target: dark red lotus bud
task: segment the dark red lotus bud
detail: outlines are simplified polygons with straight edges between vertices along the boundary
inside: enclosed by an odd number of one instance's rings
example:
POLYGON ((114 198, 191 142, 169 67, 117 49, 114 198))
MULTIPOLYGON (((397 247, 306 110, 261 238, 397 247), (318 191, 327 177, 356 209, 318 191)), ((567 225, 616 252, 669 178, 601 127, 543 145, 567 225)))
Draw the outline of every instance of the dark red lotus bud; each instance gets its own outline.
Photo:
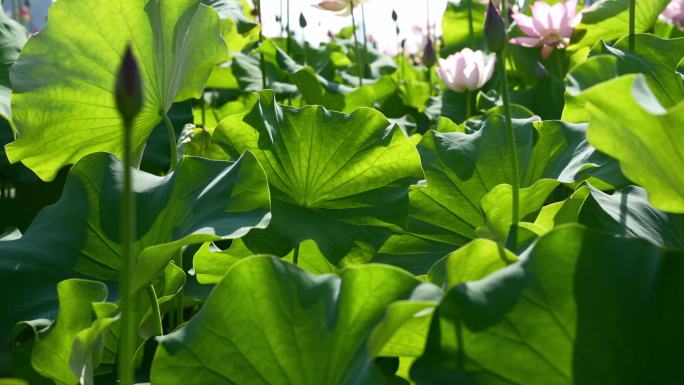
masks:
POLYGON ((437 59, 434 45, 432 37, 428 39, 423 52, 422 61, 425 66, 429 68, 435 65, 437 61, 437 59))
POLYGON ((487 10, 484 27, 484 38, 487 48, 492 52, 499 52, 503 50, 507 42, 507 34, 504 21, 499 11, 490 0, 487 10))
POLYGON ((136 59, 134 57, 130 45, 126 49, 117 77, 115 88, 115 95, 117 107, 123 118, 129 122, 139 113, 143 106, 144 102, 143 87, 139 67, 136 59))

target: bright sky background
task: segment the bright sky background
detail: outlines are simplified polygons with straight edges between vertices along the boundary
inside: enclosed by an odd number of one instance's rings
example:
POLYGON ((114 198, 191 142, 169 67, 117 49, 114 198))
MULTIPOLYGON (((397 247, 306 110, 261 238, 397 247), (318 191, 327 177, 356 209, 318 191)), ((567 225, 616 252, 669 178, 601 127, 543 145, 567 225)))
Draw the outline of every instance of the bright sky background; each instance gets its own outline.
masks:
MULTIPOLYGON (((366 26, 369 34, 373 36, 378 41, 380 48, 395 48, 397 44, 394 23, 391 17, 392 9, 396 10, 402 34, 406 38, 411 32, 411 27, 415 25, 426 26, 427 4, 429 3, 431 23, 436 25, 439 32, 441 25, 441 19, 448 0, 370 0, 364 4, 366 17, 366 26)), ((346 26, 351 25, 351 16, 341 17, 329 12, 312 7, 312 4, 318 4, 317 0, 290 0, 291 27, 300 37, 299 19, 300 11, 307 19, 306 37, 309 42, 316 43, 327 40, 327 34, 330 29, 334 33, 346 26)), ((266 36, 278 36, 280 32, 280 26, 275 20, 280 11, 281 0, 261 0, 263 8, 264 25, 264 32, 266 36)), ((358 21, 361 17, 361 8, 357 6, 355 13, 358 21)), ((287 0, 282 0, 284 8, 287 0)))
MULTIPOLYGON (((393 9, 397 11, 399 24, 402 32, 402 38, 410 37, 412 26, 417 25, 422 27, 426 26, 427 6, 429 2, 431 23, 437 26, 438 34, 441 28, 441 19, 448 0, 369 0, 364 4, 366 16, 366 25, 368 33, 376 39, 381 49, 387 48, 394 49, 398 46, 394 24, 391 15, 393 9)), ((307 40, 315 44, 322 41, 326 41, 328 31, 337 32, 342 28, 351 24, 351 16, 343 17, 312 7, 313 4, 317 4, 320 0, 290 0, 292 21, 291 28, 301 39, 301 31, 299 27, 299 14, 303 12, 308 22, 306 33, 307 40)), ((263 7, 265 25, 264 31, 267 36, 278 36, 280 32, 280 26, 276 21, 276 17, 281 11, 281 0, 261 0, 263 7)), ((35 26, 42 26, 48 7, 54 0, 31 0, 35 26)), ((355 13, 360 21, 361 9, 357 6, 355 13)), ((12 1, 5 1, 5 9, 9 9, 12 1)), ((282 0, 284 8, 287 0, 282 0)))

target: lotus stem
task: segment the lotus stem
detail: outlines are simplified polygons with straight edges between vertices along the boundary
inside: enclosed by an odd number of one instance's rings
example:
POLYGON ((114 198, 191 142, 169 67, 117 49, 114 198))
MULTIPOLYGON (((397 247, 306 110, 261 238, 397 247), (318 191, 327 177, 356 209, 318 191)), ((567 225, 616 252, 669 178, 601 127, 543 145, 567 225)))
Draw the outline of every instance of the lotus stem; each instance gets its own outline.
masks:
MULTIPOLYGON (((257 8, 257 12, 259 19, 259 45, 261 48, 261 44, 263 44, 263 25, 262 8, 259 0, 256 0, 255 4, 257 8)), ((260 52, 259 56, 262 81, 262 89, 267 89, 267 82, 265 61, 263 53, 260 52)), ((288 22, 289 24, 289 17, 288 22)))
POLYGON ((290 0, 287 0, 286 5, 287 16, 286 29, 286 51, 289 57, 291 54, 291 26, 290 22, 291 16, 290 18, 291 7, 290 0))
POLYGON ((469 31, 469 36, 470 46, 473 50, 475 47, 475 38, 474 27, 472 9, 472 0, 467 0, 468 25, 469 31))
POLYGON ((505 117, 505 123, 507 135, 507 139, 511 160, 512 176, 511 180, 512 190, 512 224, 510 238, 513 243, 513 247, 517 247, 517 225, 519 221, 519 190, 520 186, 519 175, 519 164, 515 134, 513 130, 512 121, 512 115, 510 103, 509 89, 503 52, 497 52, 497 63, 501 76, 502 81, 501 86, 501 92, 503 101, 505 117))
POLYGON ((359 44, 358 39, 356 33, 357 28, 356 27, 356 22, 354 12, 354 5, 353 0, 350 0, 351 13, 352 23, 352 28, 354 43, 355 48, 357 56, 357 63, 359 68, 358 71, 358 79, 359 87, 363 86, 362 64, 362 60, 360 52, 359 44))
POLYGON ((466 120, 471 116, 472 106, 473 92, 471 91, 466 91, 466 120))
POLYGON ((13 7, 13 12, 15 20, 21 23, 21 7, 20 0, 14 0, 13 7))
POLYGON ((295 248, 294 250, 293 257, 293 263, 294 265, 298 265, 300 244, 298 243, 295 248))
POLYGON ((362 24, 363 40, 363 49, 362 64, 362 68, 361 73, 362 77, 365 77, 365 72, 367 63, 368 51, 368 43, 366 26, 365 9, 364 3, 361 3, 362 24))
POLYGON ((167 129, 167 133, 169 142, 170 156, 170 167, 169 172, 172 172, 176 168, 178 161, 177 156, 176 141, 176 137, 174 128, 172 123, 169 118, 167 113, 163 111, 162 115, 163 121, 167 129))
POLYGON ((630 0, 629 19, 629 48, 630 53, 635 51, 635 24, 636 4, 636 0, 630 0))
POLYGON ((152 311, 152 317, 154 329, 155 336, 162 336, 163 334, 162 322, 161 315, 158 303, 156 292, 153 285, 149 285, 147 289, 148 299, 149 297, 150 304, 152 311))
POLYGON ((563 59, 562 54, 564 51, 560 49, 558 49, 556 53, 556 61, 557 67, 559 74, 559 78, 564 79, 564 66, 562 60, 563 59))
POLYGON ((280 8, 279 17, 280 35, 282 37, 284 31, 283 16, 283 10, 284 12, 283 4, 283 0, 280 0, 279 2, 280 8))
POLYGON ((134 262, 133 243, 136 232, 135 209, 132 182, 132 135, 133 125, 131 120, 124 118, 123 169, 123 185, 120 229, 122 248, 122 264, 120 282, 121 321, 119 363, 119 379, 121 385, 132 385, 134 381, 133 361, 135 352, 136 331, 134 298, 131 292, 132 266, 134 262))
POLYGON ((457 320, 455 329, 458 349, 457 354, 457 368, 460 372, 464 369, 465 363, 465 350, 463 338, 463 332, 462 330, 463 328, 461 320, 457 320))
MULTIPOLYGON (((184 290, 182 285, 175 299, 175 311, 176 309, 174 326, 177 327, 183 324, 184 320, 184 300, 183 302, 184 290)), ((182 250, 179 250, 176 255, 174 259, 174 263, 184 272, 183 265, 183 257, 182 250)))
POLYGON ((508 32, 509 24, 508 7, 507 0, 501 0, 501 9, 502 7, 501 14, 504 21, 504 25, 507 32, 508 32))

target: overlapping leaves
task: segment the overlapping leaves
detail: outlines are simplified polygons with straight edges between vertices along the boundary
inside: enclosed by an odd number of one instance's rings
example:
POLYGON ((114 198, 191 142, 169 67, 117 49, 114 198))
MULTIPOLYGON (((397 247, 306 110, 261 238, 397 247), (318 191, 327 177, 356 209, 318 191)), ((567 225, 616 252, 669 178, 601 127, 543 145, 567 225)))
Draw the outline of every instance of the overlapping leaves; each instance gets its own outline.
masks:
MULTIPOLYGON (((56 308, 56 283, 69 278, 89 277, 109 281, 116 281, 121 263, 121 246, 119 242, 119 205, 121 193, 121 163, 111 155, 98 153, 88 156, 77 163, 71 170, 62 198, 54 205, 42 210, 21 239, 0 242, 0 288, 8 297, 0 306, 3 316, 0 320, 0 341, 5 342, 13 325, 18 321, 52 317, 56 308)), ((138 218, 134 290, 150 282, 183 245, 244 236, 251 228, 267 226, 270 217, 268 188, 263 171, 252 154, 246 154, 233 164, 196 158, 184 158, 174 172, 165 177, 158 177, 141 172, 134 173, 134 186, 137 204, 138 218)))

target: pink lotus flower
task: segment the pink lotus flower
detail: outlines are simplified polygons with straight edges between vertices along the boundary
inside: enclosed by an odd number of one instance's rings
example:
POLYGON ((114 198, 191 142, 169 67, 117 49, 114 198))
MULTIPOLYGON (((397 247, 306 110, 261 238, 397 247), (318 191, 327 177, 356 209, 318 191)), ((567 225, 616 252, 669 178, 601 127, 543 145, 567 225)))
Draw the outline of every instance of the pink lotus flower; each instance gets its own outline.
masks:
POLYGON ((537 1, 531 6, 532 16, 528 16, 517 12, 512 14, 512 17, 521 31, 527 36, 510 39, 511 44, 517 44, 526 47, 530 47, 543 46, 542 51, 542 56, 545 60, 552 53, 555 48, 564 48, 568 46, 570 42, 570 38, 575 28, 581 20, 582 14, 576 12, 577 0, 569 0, 569 1, 557 3, 552 6, 542 1, 537 1))
POLYGON ((312 6, 320 9, 328 11, 335 12, 340 16, 346 16, 350 15, 354 7, 358 6, 360 4, 369 1, 367 0, 324 0, 312 6))
POLYGON ((404 46, 405 53, 406 57, 418 55, 423 52, 428 40, 427 33, 422 26, 418 25, 413 25, 411 28, 411 34, 407 37, 404 46))
POLYGON ((665 21, 668 23, 676 25, 680 30, 684 30, 684 0, 672 0, 665 9, 660 16, 660 19, 665 21))
POLYGON ((445 59, 439 59, 439 65, 437 72, 439 76, 449 89, 457 92, 474 91, 483 87, 485 83, 490 80, 493 74, 496 61, 496 57, 494 53, 487 55, 480 51, 473 51, 468 48, 466 48, 461 51, 449 56, 445 59))

